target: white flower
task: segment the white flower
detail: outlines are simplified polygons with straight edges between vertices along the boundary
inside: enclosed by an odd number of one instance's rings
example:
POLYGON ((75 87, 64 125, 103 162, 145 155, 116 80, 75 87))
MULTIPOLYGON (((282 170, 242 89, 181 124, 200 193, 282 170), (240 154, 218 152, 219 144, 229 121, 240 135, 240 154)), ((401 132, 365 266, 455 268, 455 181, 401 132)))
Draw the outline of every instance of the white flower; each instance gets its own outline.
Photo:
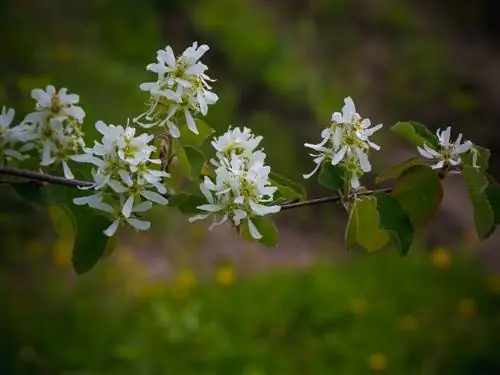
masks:
POLYGON ((438 129, 436 132, 439 148, 435 149, 427 143, 424 143, 423 147, 416 146, 418 151, 425 158, 437 160, 437 162, 431 166, 434 169, 440 169, 446 166, 456 166, 460 164, 462 160, 460 155, 470 151, 472 152, 473 166, 477 168, 477 150, 472 146, 474 146, 472 142, 467 140, 462 143, 462 134, 460 133, 454 143, 450 141, 451 135, 451 125, 444 130, 438 129))
POLYGON ((103 195, 100 191, 99 193, 89 196, 77 198, 74 199, 74 204, 79 205, 83 205, 88 204, 90 207, 109 213, 114 219, 112 223, 103 233, 111 238, 116 232, 120 224, 125 223, 140 231, 144 231, 150 228, 151 222, 139 218, 134 214, 144 212, 152 208, 151 202, 145 202, 132 206, 127 216, 123 215, 123 212, 117 210, 109 204, 103 202, 103 195))
POLYGON ((37 101, 36 106, 37 112, 28 115, 27 122, 38 122, 43 121, 43 117, 49 116, 53 118, 65 119, 71 117, 81 123, 85 117, 85 113, 82 108, 75 105, 79 103, 79 96, 75 94, 68 94, 66 88, 62 88, 57 92, 54 86, 51 85, 47 86, 45 91, 41 89, 33 89, 31 93, 32 98, 37 101))
POLYGON ((136 129, 128 125, 124 127, 120 125, 108 125, 99 120, 95 125, 96 129, 102 134, 101 142, 95 141, 93 148, 84 148, 84 153, 77 156, 78 161, 94 164, 95 168, 91 171, 95 183, 89 188, 99 191, 93 195, 74 199, 74 204, 87 204, 91 207, 111 213, 116 217, 112 226, 106 231, 106 235, 113 235, 121 222, 125 222, 140 230, 148 230, 150 223, 134 217, 134 212, 143 212, 152 207, 153 203, 164 205, 168 204, 167 191, 163 180, 170 176, 166 172, 150 168, 154 165, 161 165, 161 160, 151 158, 152 153, 156 151, 155 147, 149 144, 153 140, 153 136, 146 134, 136 135, 136 129), (102 202, 104 196, 108 197, 109 203, 102 202))
POLYGON ((22 153, 30 148, 26 146, 26 142, 33 140, 36 136, 28 125, 21 125, 11 126, 15 113, 14 109, 7 110, 6 107, 3 107, 0 115, 0 163, 3 159, 10 160, 14 159, 23 160, 29 157, 29 156, 22 153))
POLYGON ((208 82, 215 81, 205 74, 207 67, 198 60, 210 49, 207 45, 199 45, 195 42, 183 52, 177 59, 171 47, 167 46, 164 50, 157 51, 157 63, 149 64, 147 69, 157 74, 159 78, 154 82, 148 82, 140 85, 141 90, 150 92, 151 97, 149 109, 134 120, 143 127, 166 126, 172 137, 176 138, 180 137, 179 121, 184 121, 192 132, 198 134, 195 118, 198 114, 206 115, 208 111, 208 106, 218 102, 218 96, 210 91, 211 87, 208 82))
POLYGON ((52 86, 47 86, 46 90, 38 89, 33 89, 31 94, 32 98, 36 100, 36 111, 27 115, 23 121, 23 125, 30 128, 35 137, 29 147, 36 149, 40 154, 40 164, 43 166, 49 166, 55 164, 61 164, 65 177, 70 179, 74 178, 73 174, 67 161, 79 159, 75 155, 80 154, 85 146, 83 137, 82 124, 85 114, 82 108, 78 106, 79 96, 75 94, 68 94, 66 88, 62 88, 58 91, 52 86))
POLYGON ((247 221, 250 232, 253 238, 258 239, 262 237, 252 220, 253 217, 271 214, 280 211, 281 206, 272 204, 277 187, 271 185, 269 178, 270 168, 264 164, 265 154, 261 151, 252 152, 258 145, 262 137, 254 137, 246 127, 243 132, 229 129, 227 133, 212 142, 212 144, 217 151, 218 160, 213 163, 216 167, 214 180, 206 176, 200 185, 200 189, 207 200, 207 204, 199 205, 198 209, 204 212, 189 219, 191 222, 213 216, 213 222, 209 229, 228 221, 237 226, 241 225, 243 221, 247 221), (236 148, 231 142, 239 140, 236 148))
POLYGON ((241 130, 238 126, 232 130, 230 126, 229 129, 222 135, 211 142, 212 145, 215 149, 219 158, 230 157, 233 153, 239 156, 250 158, 259 145, 263 138, 262 136, 254 136, 249 128, 245 127, 241 130))
POLYGON ((314 158, 313 160, 316 165, 312 172, 303 176, 306 180, 316 173, 324 162, 329 162, 333 165, 343 164, 351 174, 351 186, 355 189, 359 188, 359 181, 358 177, 367 172, 371 171, 371 165, 368 158, 368 154, 371 149, 380 150, 380 147, 374 143, 368 138, 383 127, 382 123, 373 127, 372 128, 370 119, 363 119, 356 111, 354 103, 350 97, 344 98, 344 105, 341 112, 334 112, 332 115, 332 124, 321 132, 321 142, 317 144, 306 143, 305 146, 312 149, 317 152, 309 154, 314 158))

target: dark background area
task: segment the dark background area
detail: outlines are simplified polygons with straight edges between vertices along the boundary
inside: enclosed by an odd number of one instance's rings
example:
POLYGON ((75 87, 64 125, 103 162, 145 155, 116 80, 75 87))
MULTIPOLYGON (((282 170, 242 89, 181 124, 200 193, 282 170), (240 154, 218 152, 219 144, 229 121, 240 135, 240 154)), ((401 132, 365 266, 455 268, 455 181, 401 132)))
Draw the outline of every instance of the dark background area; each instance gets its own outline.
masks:
MULTIPOLYGON (((76 277, 71 270, 71 242, 63 235, 55 236, 44 210, 35 210, 16 197, 5 184, 0 187, 1 308, 0 373, 5 374, 331 374, 475 374, 500 374, 499 342, 500 332, 499 234, 480 244, 476 240, 470 207, 461 181, 453 178, 446 182, 443 208, 413 252, 404 259, 391 252, 372 254, 347 254, 342 245, 346 218, 342 210, 325 206, 280 213, 276 218, 281 239, 279 248, 269 249, 242 242, 226 226, 207 233, 206 223, 188 224, 186 217, 169 210, 156 210, 152 230, 146 234, 129 233, 121 237, 116 251, 87 275, 76 277)), ((144 69, 168 43, 178 54, 195 40, 212 47, 204 57, 220 101, 210 108, 206 121, 220 133, 230 125, 245 125, 264 136, 263 145, 274 170, 304 184, 310 197, 328 193, 312 181, 303 181, 301 176, 314 166, 302 143, 316 140, 346 96, 352 96, 361 115, 386 126, 373 138, 384 150, 372 156, 375 172, 417 153, 388 130, 398 120, 417 120, 433 130, 451 124, 455 132, 492 151, 491 173, 500 180, 500 137, 496 136, 500 117, 500 51, 498 47, 500 8, 498 1, 318 0, 197 0, 193 1, 69 0, 4 0, 0 2, 0 104, 15 108, 18 121, 33 108, 30 89, 52 84, 78 94, 86 114, 85 132, 89 140, 96 136, 92 125, 98 120, 118 124, 142 112, 147 98, 138 85, 154 77, 144 69)), ((366 185, 372 188, 374 176, 365 176, 366 185)))

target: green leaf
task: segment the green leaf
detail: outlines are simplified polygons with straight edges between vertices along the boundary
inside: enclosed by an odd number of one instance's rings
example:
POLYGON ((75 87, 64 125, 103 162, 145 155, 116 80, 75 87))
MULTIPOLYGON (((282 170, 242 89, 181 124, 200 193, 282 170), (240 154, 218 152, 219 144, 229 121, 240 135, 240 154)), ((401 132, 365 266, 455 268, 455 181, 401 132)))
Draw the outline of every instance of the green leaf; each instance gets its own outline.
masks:
POLYGON ((45 199, 43 191, 43 187, 38 184, 26 183, 28 184, 11 184, 12 188, 19 197, 28 203, 35 208, 38 209, 45 204, 45 199))
POLYGON ((474 219, 477 233, 480 239, 487 239, 493 232, 495 227, 495 214, 487 196, 487 191, 489 184, 487 177, 479 170, 465 164, 462 175, 464 178, 467 186, 469 197, 474 209, 474 219))
POLYGON ((437 212, 443 196, 442 186, 436 171, 427 166, 416 165, 409 168, 403 172, 397 180, 391 194, 394 197, 398 200, 401 206, 408 215, 414 227, 416 227, 431 219, 437 212))
POLYGON ((110 253, 111 251, 108 247, 108 242, 111 246, 115 242, 102 232, 107 229, 111 223, 111 220, 103 216, 97 215, 89 215, 86 219, 79 222, 72 259, 73 267, 77 274, 82 274, 87 272, 92 269, 99 260, 103 257, 105 253, 110 253))
POLYGON ((278 187, 278 192, 282 195, 284 199, 295 199, 304 200, 306 197, 306 193, 304 188, 299 184, 277 173, 271 171, 269 175, 272 184, 278 187))
POLYGON ((203 120, 197 118, 195 121, 199 133, 198 135, 194 133, 188 128, 186 124, 185 124, 180 127, 180 139, 183 145, 200 146, 203 144, 206 139, 214 133, 214 130, 207 125, 203 120))
POLYGON ((202 170, 206 160, 206 158, 202 151, 192 146, 185 146, 184 149, 186 155, 190 165, 190 173, 188 177, 191 181, 199 180, 202 174, 202 170))
POLYGON ((407 122, 399 122, 394 125, 391 129, 392 131, 406 139, 417 146, 423 147, 424 143, 428 143, 434 148, 438 148, 438 141, 436 135, 430 132, 426 126, 417 122, 409 121, 407 122))
MULTIPOLYGON (((489 166, 490 152, 489 150, 483 147, 477 146, 473 146, 475 147, 473 148, 477 150, 477 165, 481 168, 482 172, 487 170, 489 166)), ((473 154, 472 150, 469 150, 468 152, 463 155, 462 156, 462 163, 465 165, 473 166, 473 154)))
POLYGON ((60 236, 70 236, 72 233, 74 238, 76 229, 76 220, 73 215, 69 208, 65 205, 49 205, 47 208, 52 225, 55 232, 60 236))
MULTIPOLYGON (((259 232, 263 236, 258 241, 263 244, 269 247, 275 247, 278 243, 279 236, 278 235, 278 230, 274 224, 269 218, 264 216, 265 217, 252 217, 252 221, 255 226, 259 232)), ((252 242, 257 241, 251 236, 249 228, 248 220, 244 220, 241 224, 239 228, 240 235, 244 238, 252 242)))
POLYGON ((390 240, 390 234, 380 228, 380 218, 377 209, 377 200, 373 197, 362 197, 355 201, 350 210, 349 218, 345 234, 345 240, 347 249, 353 249, 358 244, 366 250, 370 252, 380 250, 388 244, 390 240))
POLYGON ((500 187, 496 181, 492 177, 489 180, 489 185, 486 191, 487 196, 494 213, 494 223, 495 227, 500 224, 500 187))
POLYGON ((419 157, 413 157, 384 171, 376 177, 375 183, 378 184, 391 180, 397 179, 404 171, 413 166, 418 165, 427 165, 426 161, 419 157))
POLYGON ((344 188, 345 174, 345 169, 338 165, 333 165, 330 163, 324 163, 321 167, 320 172, 318 176, 318 183, 327 188, 335 190, 344 188))
POLYGON ((377 202, 377 209, 380 219, 380 227, 385 230, 391 233, 399 253, 402 255, 407 255, 414 238, 414 230, 410 219, 399 203, 397 199, 386 193, 380 193, 375 195, 377 202))
POLYGON ((189 214, 194 214, 199 213, 197 206, 208 203, 207 202, 206 198, 201 196, 185 193, 179 193, 169 197, 169 206, 178 208, 182 213, 189 214))

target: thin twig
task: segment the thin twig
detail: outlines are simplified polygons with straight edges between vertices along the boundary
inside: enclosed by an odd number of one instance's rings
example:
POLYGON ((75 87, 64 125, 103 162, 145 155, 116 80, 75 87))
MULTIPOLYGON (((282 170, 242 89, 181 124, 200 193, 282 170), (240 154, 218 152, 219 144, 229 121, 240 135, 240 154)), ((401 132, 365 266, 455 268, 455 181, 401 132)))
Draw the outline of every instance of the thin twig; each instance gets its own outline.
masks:
POLYGON ((71 187, 89 187, 93 185, 91 182, 66 178, 38 172, 8 167, 0 166, 0 175, 14 176, 27 179, 31 181, 35 181, 43 183, 47 183, 71 187))
MULTIPOLYGON (((37 182, 41 184, 46 183, 71 187, 89 187, 93 185, 92 183, 85 181, 69 179, 63 177, 46 174, 38 172, 0 166, 0 175, 14 176, 27 179, 27 183, 37 182)), ((281 204, 281 210, 285 210, 307 206, 311 206, 328 203, 334 203, 340 201, 340 195, 324 197, 301 201, 294 201, 281 204)), ((393 188, 382 188, 384 189, 371 190, 357 193, 358 196, 372 195, 378 193, 390 192, 393 188)))
MULTIPOLYGON (((281 205, 281 211, 305 206, 309 206, 322 204, 339 202, 341 198, 340 194, 335 196, 331 196, 327 197, 316 198, 308 200, 291 203, 286 203, 281 205)), ((357 196, 361 196, 372 195, 372 194, 389 192, 393 189, 391 188, 385 188, 383 189, 371 190, 363 192, 357 194, 357 196)))

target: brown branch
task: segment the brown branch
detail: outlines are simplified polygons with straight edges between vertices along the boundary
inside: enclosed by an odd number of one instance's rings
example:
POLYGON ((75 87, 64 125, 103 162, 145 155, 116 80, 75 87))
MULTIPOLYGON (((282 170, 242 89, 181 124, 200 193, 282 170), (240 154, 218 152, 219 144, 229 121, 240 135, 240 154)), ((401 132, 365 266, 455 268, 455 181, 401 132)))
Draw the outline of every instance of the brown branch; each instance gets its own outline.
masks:
MULTIPOLYGON (((305 206, 310 206, 328 203, 335 203, 340 201, 341 197, 340 195, 332 196, 326 197, 316 198, 308 200, 289 203, 281 204, 281 211, 289 209, 297 208, 305 206)), ((390 192, 393 188, 385 188, 383 189, 371 190, 363 192, 356 194, 359 196, 363 196, 370 195, 378 193, 390 192)))
POLYGON ((0 166, 0 175, 5 175, 18 177, 26 179, 32 182, 35 181, 42 185, 46 183, 71 187, 89 187, 93 185, 91 182, 79 180, 69 179, 63 177, 27 170, 19 169, 8 167, 0 166))

